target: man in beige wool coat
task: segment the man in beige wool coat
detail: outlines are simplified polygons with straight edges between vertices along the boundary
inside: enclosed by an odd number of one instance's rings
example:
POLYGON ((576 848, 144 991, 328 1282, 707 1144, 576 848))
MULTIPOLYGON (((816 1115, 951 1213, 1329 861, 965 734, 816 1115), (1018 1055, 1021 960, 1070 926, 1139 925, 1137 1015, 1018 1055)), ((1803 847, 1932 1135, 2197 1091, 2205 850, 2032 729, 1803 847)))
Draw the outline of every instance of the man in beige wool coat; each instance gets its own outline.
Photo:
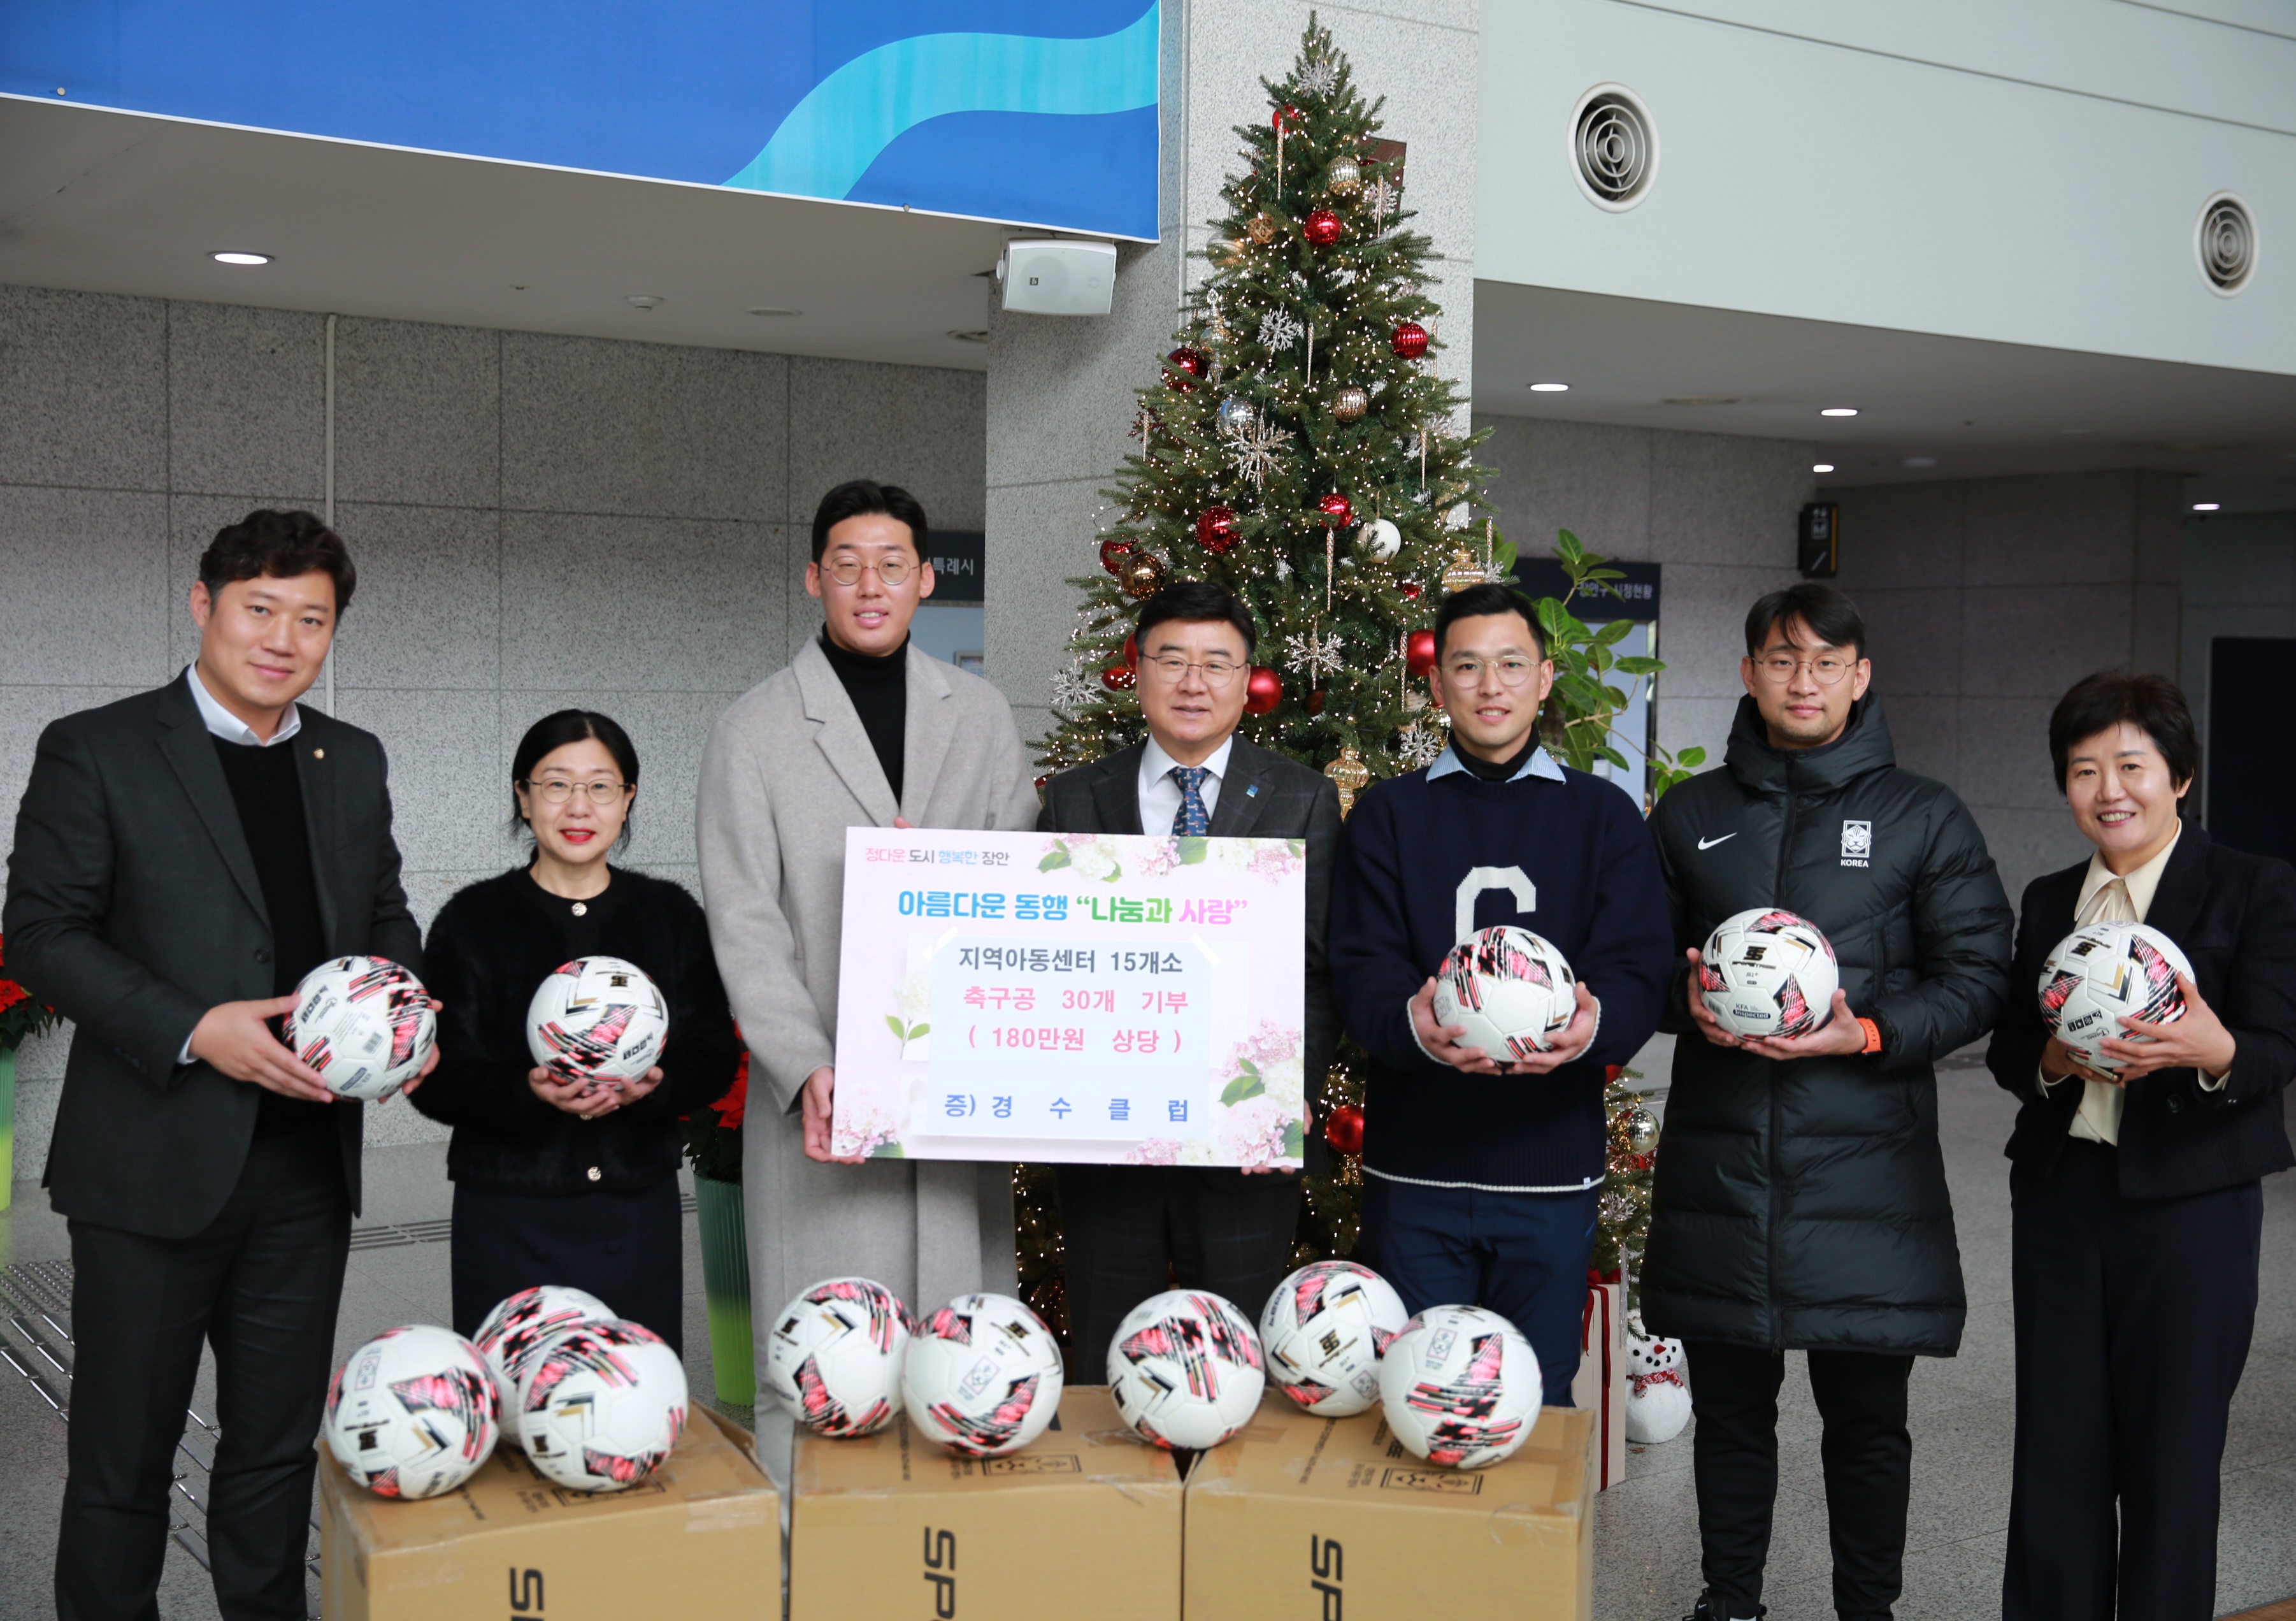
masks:
MULTIPOLYGON (((1038 802, 1008 703, 992 685, 919 652, 907 638, 918 602, 933 589, 923 510, 904 490, 856 480, 824 496, 814 520, 807 590, 824 603, 825 629, 787 666, 742 696, 715 722, 704 753, 696 812, 701 877, 718 962, 752 1059, 753 1098, 743 1125, 743 1179, 756 1340, 761 1357, 778 1311, 809 1282, 847 1274, 877 1280, 922 1314, 969 1290, 1014 1291, 1014 1238, 1009 1164, 832 1157, 831 1146, 846 829, 857 826, 1025 831, 1034 827, 1038 802)), ((791 1422, 767 1400, 758 1409, 759 1449, 778 1483, 788 1485, 791 1422)))

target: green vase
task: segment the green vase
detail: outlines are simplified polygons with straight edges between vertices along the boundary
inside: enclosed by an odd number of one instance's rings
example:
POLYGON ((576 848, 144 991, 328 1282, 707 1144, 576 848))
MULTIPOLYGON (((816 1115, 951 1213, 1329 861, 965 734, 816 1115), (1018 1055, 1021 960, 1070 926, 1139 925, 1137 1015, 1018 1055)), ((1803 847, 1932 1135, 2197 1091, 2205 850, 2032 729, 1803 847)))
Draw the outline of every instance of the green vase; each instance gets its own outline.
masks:
POLYGON ((717 1398, 721 1404, 747 1408, 755 1406, 756 1388, 751 1297, 742 1190, 739 1183, 698 1175, 694 1180, 700 1240, 717 1398))
POLYGON ((0 1213, 10 1209, 12 1189, 13 1156, 14 1082, 17 1058, 16 1049, 0 1049, 0 1213))

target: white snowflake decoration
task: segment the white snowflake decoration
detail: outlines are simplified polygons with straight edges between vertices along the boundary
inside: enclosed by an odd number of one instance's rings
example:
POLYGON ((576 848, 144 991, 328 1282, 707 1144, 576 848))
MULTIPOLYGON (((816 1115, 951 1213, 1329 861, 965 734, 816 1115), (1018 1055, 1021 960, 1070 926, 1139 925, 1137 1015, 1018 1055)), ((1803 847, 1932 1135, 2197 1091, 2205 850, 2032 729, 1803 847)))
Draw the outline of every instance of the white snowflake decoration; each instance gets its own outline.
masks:
POLYGON ((1263 422, 1256 422, 1242 432, 1231 437, 1228 448, 1239 477, 1250 480, 1256 490, 1264 489, 1266 478, 1275 472, 1284 454, 1283 447, 1293 436, 1290 431, 1272 428, 1263 422))
POLYGON ((1365 190, 1365 199, 1368 203, 1374 218, 1375 229, 1383 229, 1386 216, 1398 210, 1400 195, 1400 188, 1382 176, 1374 179, 1365 190))
POLYGON ((1288 581, 1292 576, 1292 570, 1288 559, 1279 556, 1275 563, 1275 572, 1279 581, 1288 581))
POLYGON ((1328 60, 1317 59, 1307 62, 1299 70, 1297 81, 1301 90, 1310 95, 1327 96, 1338 86, 1338 70, 1336 65, 1328 60))
POLYGON ((1259 326, 1259 336, 1263 345, 1272 352, 1285 350, 1297 344, 1304 334, 1305 329, 1301 323, 1287 310, 1275 309, 1262 317, 1259 326))
POLYGON ((1303 634, 1296 633, 1285 638, 1284 652, 1287 663, 1303 673, 1311 686, 1345 667, 1344 644, 1338 633, 1320 634, 1312 630, 1303 634))
POLYGON ((1439 758, 1447 745, 1439 735, 1430 728, 1415 724, 1403 729, 1397 741, 1396 751, 1402 760, 1406 769, 1414 769, 1430 765, 1439 758))
POLYGON ((1097 683, 1074 667, 1056 672, 1052 682, 1052 695, 1054 707, 1077 710, 1088 704, 1097 696, 1097 683))

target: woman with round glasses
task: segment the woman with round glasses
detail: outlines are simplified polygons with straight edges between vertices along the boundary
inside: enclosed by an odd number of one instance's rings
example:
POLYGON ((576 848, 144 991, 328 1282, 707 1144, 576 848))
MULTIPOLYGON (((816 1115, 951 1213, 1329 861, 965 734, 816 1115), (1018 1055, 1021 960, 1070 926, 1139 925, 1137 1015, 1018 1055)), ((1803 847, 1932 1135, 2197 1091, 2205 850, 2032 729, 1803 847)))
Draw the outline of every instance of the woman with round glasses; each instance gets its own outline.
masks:
POLYGON ((513 823, 532 835, 531 858, 508 872, 463 888, 440 910, 425 947, 426 980, 442 1002, 439 1066, 414 1098, 422 1112, 454 1127, 447 1172, 455 1185, 451 1262, 454 1329, 469 1336, 497 1300, 527 1287, 550 1282, 582 1288, 682 1350, 683 1298, 678 1117, 721 1097, 734 1082, 739 1046, 699 904, 678 885, 609 864, 609 854, 627 841, 639 775, 637 755, 623 728, 605 715, 570 708, 547 716, 527 731, 512 758, 513 823), (642 1078, 626 1082, 561 1082, 531 1060, 526 1012, 536 987, 562 963, 594 954, 621 958, 640 967, 660 986, 669 1012, 663 1061, 642 1078))

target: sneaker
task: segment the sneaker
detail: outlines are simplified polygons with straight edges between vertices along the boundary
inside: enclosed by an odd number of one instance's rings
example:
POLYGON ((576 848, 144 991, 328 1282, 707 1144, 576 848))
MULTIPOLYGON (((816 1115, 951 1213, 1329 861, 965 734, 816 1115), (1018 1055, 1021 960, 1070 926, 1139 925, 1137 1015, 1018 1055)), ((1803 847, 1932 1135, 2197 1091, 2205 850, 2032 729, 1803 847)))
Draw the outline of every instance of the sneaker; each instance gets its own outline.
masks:
POLYGON ((1689 1614, 1683 1617, 1683 1621, 1761 1621, 1767 1615, 1767 1606, 1757 1604, 1752 1617, 1726 1617, 1723 1607, 1714 1600, 1710 1592, 1702 1592, 1689 1614))

